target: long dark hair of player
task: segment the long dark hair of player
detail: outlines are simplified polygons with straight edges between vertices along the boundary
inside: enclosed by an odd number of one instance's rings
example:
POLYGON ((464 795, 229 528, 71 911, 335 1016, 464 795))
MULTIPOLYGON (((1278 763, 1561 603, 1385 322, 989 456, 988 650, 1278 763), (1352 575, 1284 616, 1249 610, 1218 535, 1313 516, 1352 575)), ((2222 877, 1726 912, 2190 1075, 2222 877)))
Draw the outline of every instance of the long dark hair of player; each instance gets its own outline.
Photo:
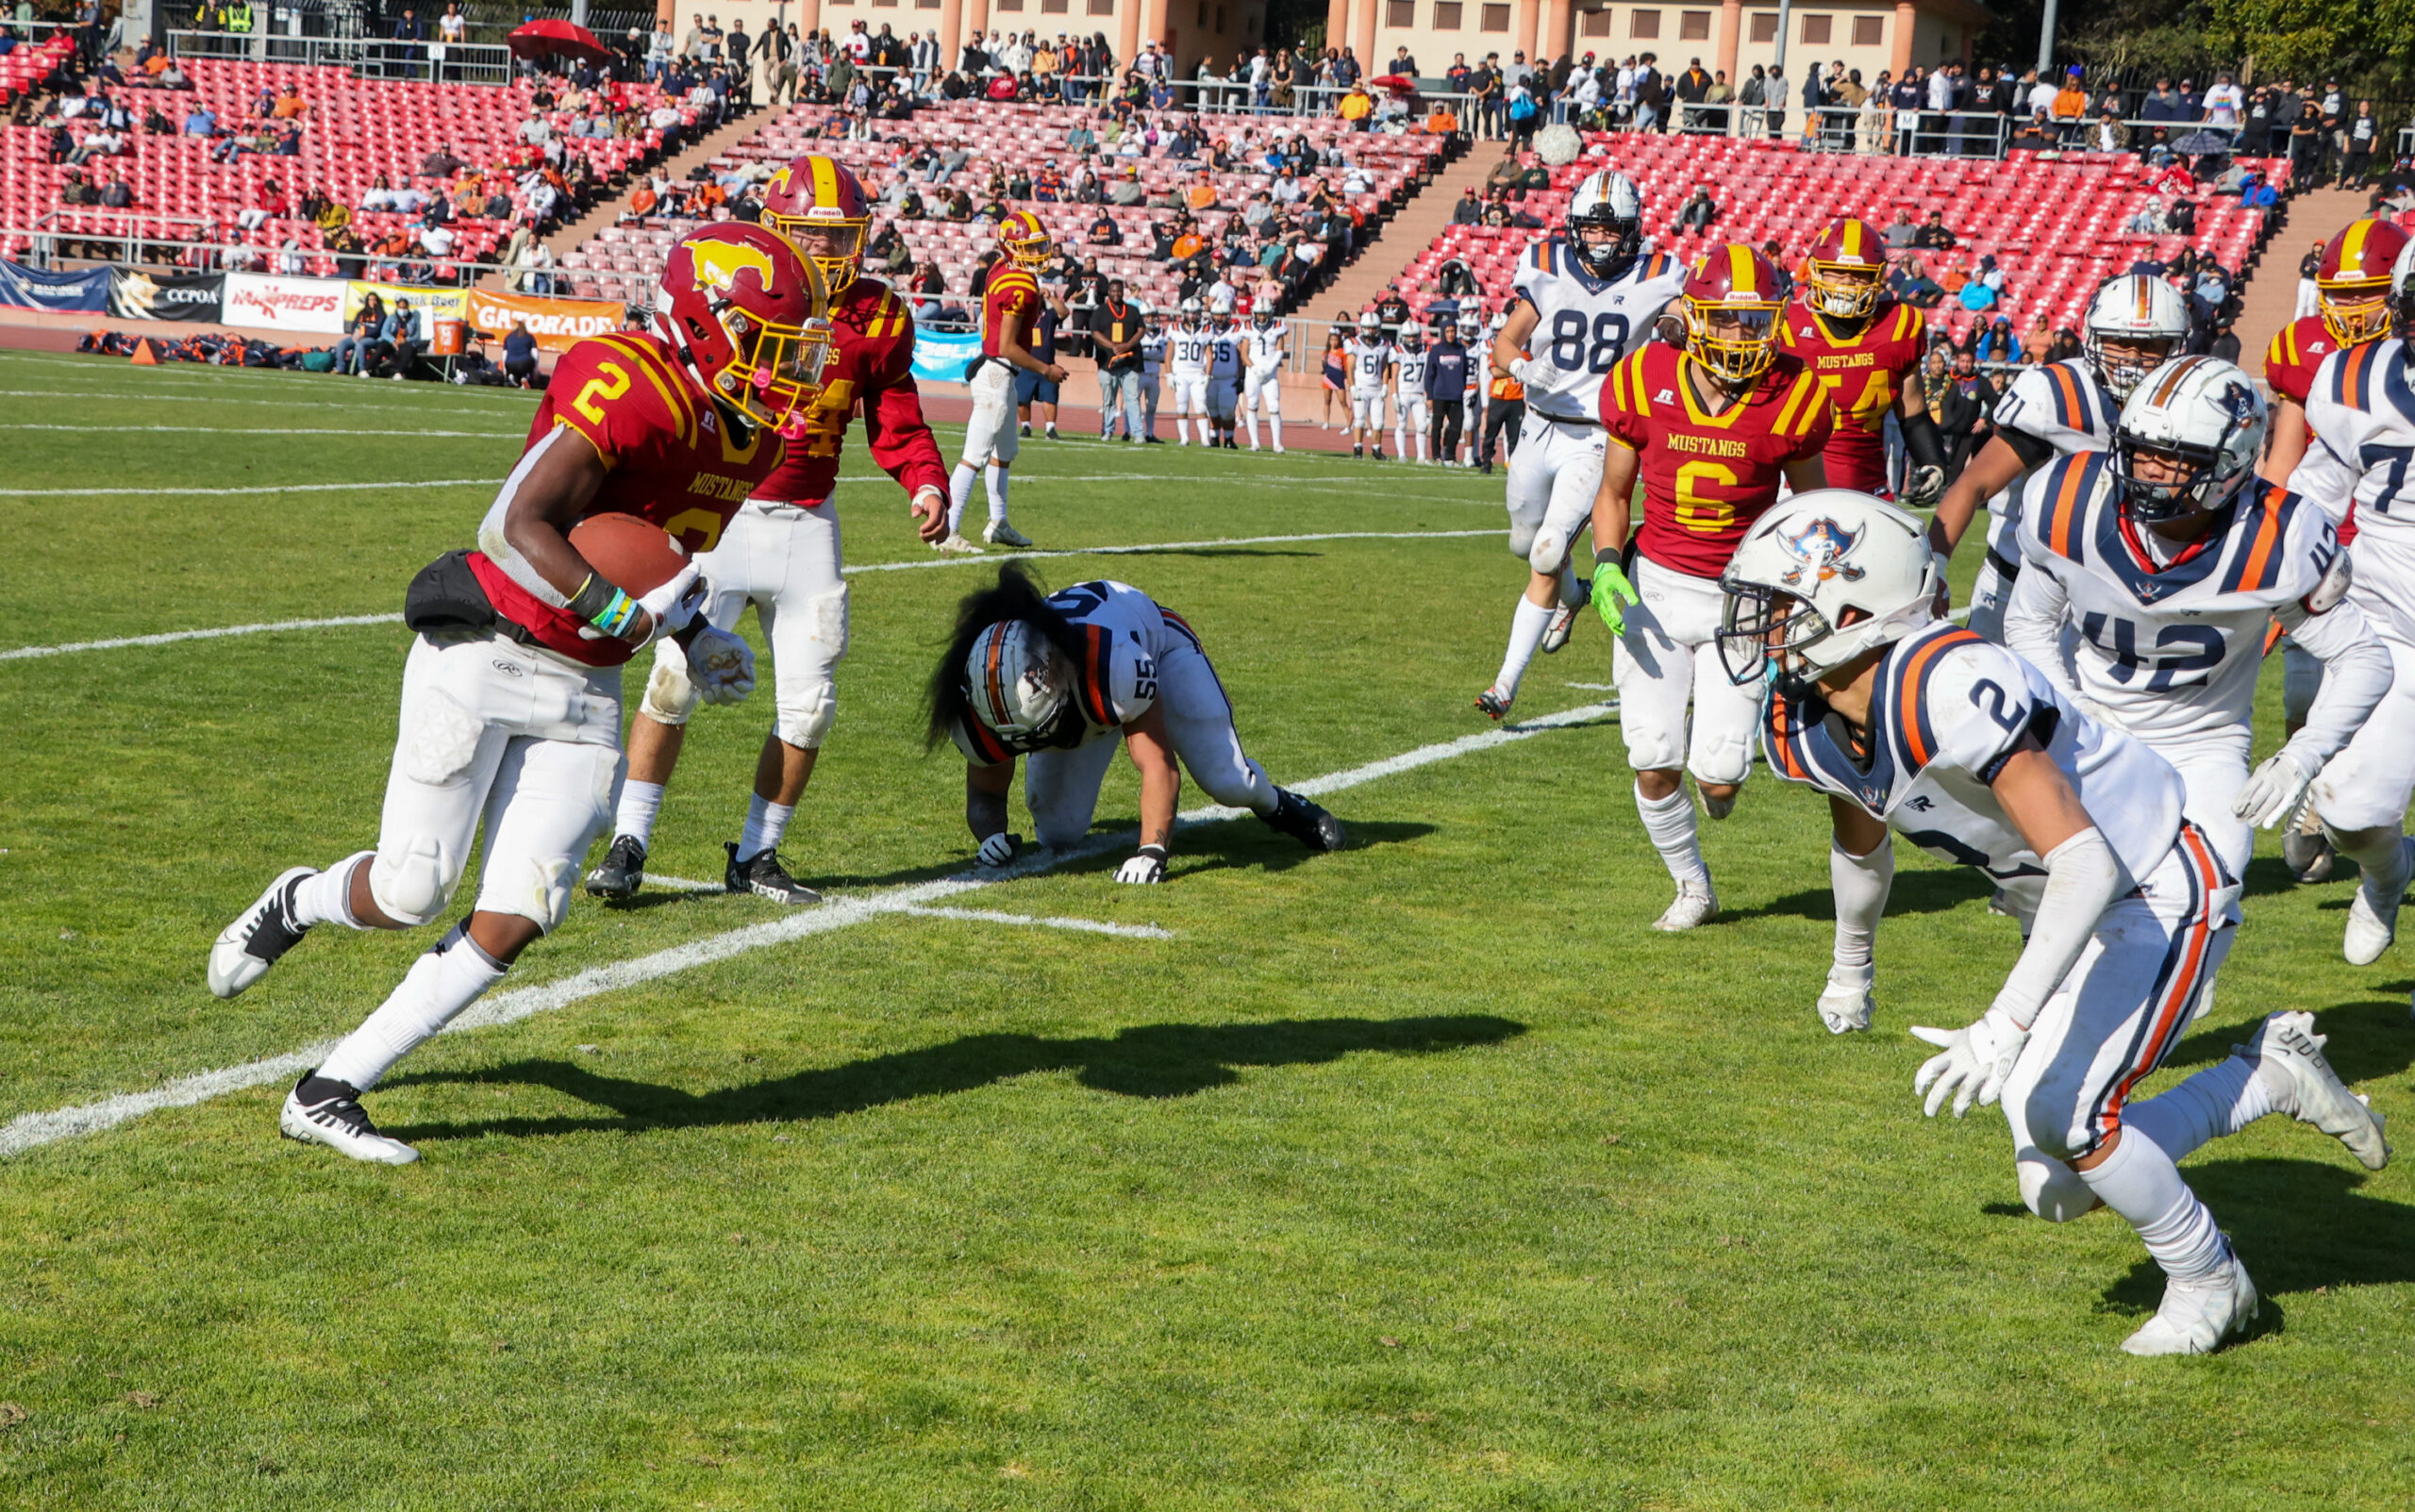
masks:
POLYGON ((968 594, 958 605, 953 633, 930 680, 928 690, 929 714, 925 739, 926 750, 952 742, 951 730, 960 722, 973 720, 964 668, 975 642, 986 628, 1002 621, 1018 620, 1031 623, 1074 665, 1079 666, 1084 647, 1079 630, 1047 601, 1045 588, 1020 564, 1012 561, 1001 565, 997 583, 968 594))

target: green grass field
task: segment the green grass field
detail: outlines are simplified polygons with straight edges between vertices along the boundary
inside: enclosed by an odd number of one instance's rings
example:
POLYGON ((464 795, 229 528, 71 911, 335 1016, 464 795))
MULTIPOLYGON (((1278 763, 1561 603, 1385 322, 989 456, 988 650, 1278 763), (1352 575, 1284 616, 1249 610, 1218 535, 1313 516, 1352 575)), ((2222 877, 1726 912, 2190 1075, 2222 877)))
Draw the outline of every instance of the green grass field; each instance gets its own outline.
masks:
MULTIPOLYGON (((2020 1207, 2001 1116, 1924 1121, 1907 1026, 1974 1018, 2019 947, 1973 879, 1902 850, 1872 1035, 1832 1039, 1811 1011, 1829 957, 1824 806, 1757 773, 1733 819, 1705 831, 1726 915, 1688 937, 1651 932, 1670 888, 1637 822, 1614 714, 1469 749, 1331 795, 1354 845, 1316 859, 1251 820, 1187 829, 1166 888, 1111 886, 1117 852, 945 899, 959 908, 1160 927, 1170 938, 1123 937, 895 911, 896 890, 966 867, 959 761, 921 752, 918 693, 950 609, 981 567, 860 573, 840 723, 785 849, 834 924, 425 1046, 369 1104, 424 1162, 371 1169, 276 1138, 279 1080, 0 1158, 0 1504, 11 1507, 841 1508, 2401 1508, 2415 1506, 2415 1187, 2403 1166, 2371 1176, 2313 1130, 2271 1119, 2187 1165, 2266 1294, 2255 1337, 2210 1359, 2140 1363, 2115 1348, 2161 1290, 2140 1244, 2108 1214, 2056 1228, 2020 1207)), ((202 980, 208 941, 283 866, 327 863, 374 841, 407 631, 375 623, 0 659, 0 1124, 297 1050, 352 1029, 431 939, 317 933, 246 997, 221 1004, 202 980)), ((470 538, 532 409, 518 395, 8 354, 0 357, 0 649, 396 610, 410 573, 470 538)), ((1051 584, 1116 575, 1180 609, 1208 641, 1254 756, 1291 783, 1474 734, 1521 569, 1495 531, 1500 480, 1299 455, 1243 457, 1027 442, 1015 518, 1045 548, 1384 531, 1434 537, 1277 541, 1037 562, 1051 584)), ((2266 842, 2217 1006, 2174 1057, 2185 1074, 2278 1007, 2320 1009, 2340 1072, 2411 1130, 2408 951, 2359 972, 2338 956, 2348 884, 2291 889, 2266 842)), ((580 901, 505 984, 516 990, 791 917, 756 899, 651 890, 630 908, 580 901)), ((769 713, 759 702, 697 719, 651 864, 679 877, 716 877, 769 713)), ((851 564, 930 562, 858 447, 842 499, 851 564)), ((1609 642, 1594 621, 1528 678, 1522 717, 1602 700, 1609 642)), ((1100 826, 1132 824, 1137 783, 1119 759, 1100 826)))

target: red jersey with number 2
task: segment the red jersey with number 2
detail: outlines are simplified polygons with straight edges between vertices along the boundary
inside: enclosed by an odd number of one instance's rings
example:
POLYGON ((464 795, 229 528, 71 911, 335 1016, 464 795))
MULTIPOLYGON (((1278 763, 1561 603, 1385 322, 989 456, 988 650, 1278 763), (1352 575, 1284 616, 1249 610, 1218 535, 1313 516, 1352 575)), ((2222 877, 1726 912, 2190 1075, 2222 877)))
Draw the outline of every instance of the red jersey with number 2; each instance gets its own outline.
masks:
MULTIPOLYGON (((1795 358, 1781 353, 1743 396, 1715 415, 1703 406, 1692 389, 1696 364, 1678 348, 1655 340, 1618 362, 1602 388, 1602 416, 1609 440, 1641 454, 1645 507, 1637 549, 1660 566, 1700 577, 1718 578, 1753 523, 1776 501, 1787 463, 1821 455, 1832 433, 1831 407, 1822 382, 1795 358)), ((1708 374, 1701 374, 1704 390, 1710 391, 1708 374)))
POLYGON ((828 499, 836 480, 848 424, 860 408, 872 458, 910 492, 925 486, 946 490, 949 476, 923 413, 911 364, 916 328, 903 302, 882 281, 860 277, 830 303, 831 352, 824 368, 823 389, 806 413, 807 436, 789 444, 785 460, 753 497, 774 502, 814 504, 828 499))
POLYGON ((1918 308, 1886 300, 1852 336, 1840 335, 1838 323, 1816 313, 1799 296, 1785 308, 1779 348, 1802 360, 1827 389, 1834 414, 1834 429, 1823 458, 1827 484, 1890 497, 1883 436, 1884 420, 1918 371, 1926 344, 1925 318, 1918 308))

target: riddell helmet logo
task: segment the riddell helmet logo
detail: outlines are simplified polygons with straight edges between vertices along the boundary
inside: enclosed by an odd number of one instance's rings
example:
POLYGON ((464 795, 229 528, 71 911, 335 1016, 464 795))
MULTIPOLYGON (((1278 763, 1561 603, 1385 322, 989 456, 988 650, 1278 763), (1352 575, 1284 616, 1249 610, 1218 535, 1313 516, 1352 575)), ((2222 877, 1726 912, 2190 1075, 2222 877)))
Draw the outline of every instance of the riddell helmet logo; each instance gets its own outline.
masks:
POLYGON ((770 255, 759 248, 717 240, 690 245, 696 291, 715 290, 725 294, 732 291, 739 273, 749 268, 757 272, 761 291, 771 292, 774 285, 774 273, 770 255))
POLYGON ((1862 536, 1847 530, 1832 519, 1824 517, 1811 523, 1795 534, 1779 536, 1780 542, 1800 564, 1787 572, 1782 581, 1790 587, 1802 585, 1807 573, 1814 583, 1839 578, 1850 583, 1865 576, 1867 572, 1843 560, 1857 545, 1862 536))

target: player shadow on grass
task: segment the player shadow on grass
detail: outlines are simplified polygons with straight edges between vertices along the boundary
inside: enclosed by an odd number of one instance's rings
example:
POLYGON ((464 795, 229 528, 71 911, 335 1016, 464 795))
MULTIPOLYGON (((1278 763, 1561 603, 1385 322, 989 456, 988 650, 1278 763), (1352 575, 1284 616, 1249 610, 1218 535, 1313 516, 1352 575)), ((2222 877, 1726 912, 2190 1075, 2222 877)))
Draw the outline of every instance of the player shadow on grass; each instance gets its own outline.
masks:
POLYGON ((1240 1080, 1239 1068, 1324 1064, 1359 1051, 1417 1055, 1497 1044, 1525 1033, 1524 1024, 1488 1014, 1376 1020, 1338 1018, 1221 1025, 1170 1023, 1130 1027, 1110 1038, 1053 1038, 1024 1034, 977 1035, 697 1095, 658 1085, 598 1074, 578 1064, 532 1058, 475 1071, 409 1075, 388 1085, 536 1084, 610 1111, 612 1116, 516 1118, 391 1128, 385 1132, 408 1140, 718 1126, 825 1119, 925 1097, 963 1092, 1033 1073, 1069 1072, 1085 1087, 1133 1098, 1181 1098, 1240 1080))
MULTIPOLYGON (((2267 1012, 2308 1009, 2316 1013, 2318 1032, 2327 1037, 2324 1056, 2341 1078, 2353 1087, 2400 1073, 2415 1063, 2415 1026, 2409 1023, 2407 999, 2403 995, 2385 1000, 2356 1000, 2322 1006, 2301 1002, 2246 1003, 2244 991, 2232 991, 2226 983, 2218 993, 2214 1013, 2227 1022, 2218 1025, 2202 1025, 2180 1043, 2163 1064, 2166 1071, 2219 1062, 2230 1055, 2234 1044, 2246 1042, 2267 1012)), ((2409 983, 2375 984, 2380 990, 2403 993, 2409 983)))
MULTIPOLYGON (((2284 1316, 2273 1297, 2347 1287, 2415 1282, 2415 1207, 2365 1193, 2366 1173, 2333 1163, 2303 1159, 2263 1157, 2190 1163, 2187 1179, 2228 1234, 2266 1303, 2249 1338, 2281 1330, 2284 1316)), ((2125 1276, 2104 1289, 2104 1310, 2130 1316, 2153 1313, 2164 1290, 2165 1279, 2153 1258, 2141 1256, 2125 1276)))
MULTIPOLYGON (((1886 915, 1890 918, 1903 914, 1949 912, 1972 902, 1983 904, 1991 896, 1994 885, 1985 874, 1965 866, 1899 871, 1893 878, 1887 899, 1886 915)), ((1756 908, 1736 908, 1725 913, 1726 922, 1774 916, 1793 916, 1825 922, 1835 920, 1834 894, 1824 886, 1777 897, 1756 908)))

